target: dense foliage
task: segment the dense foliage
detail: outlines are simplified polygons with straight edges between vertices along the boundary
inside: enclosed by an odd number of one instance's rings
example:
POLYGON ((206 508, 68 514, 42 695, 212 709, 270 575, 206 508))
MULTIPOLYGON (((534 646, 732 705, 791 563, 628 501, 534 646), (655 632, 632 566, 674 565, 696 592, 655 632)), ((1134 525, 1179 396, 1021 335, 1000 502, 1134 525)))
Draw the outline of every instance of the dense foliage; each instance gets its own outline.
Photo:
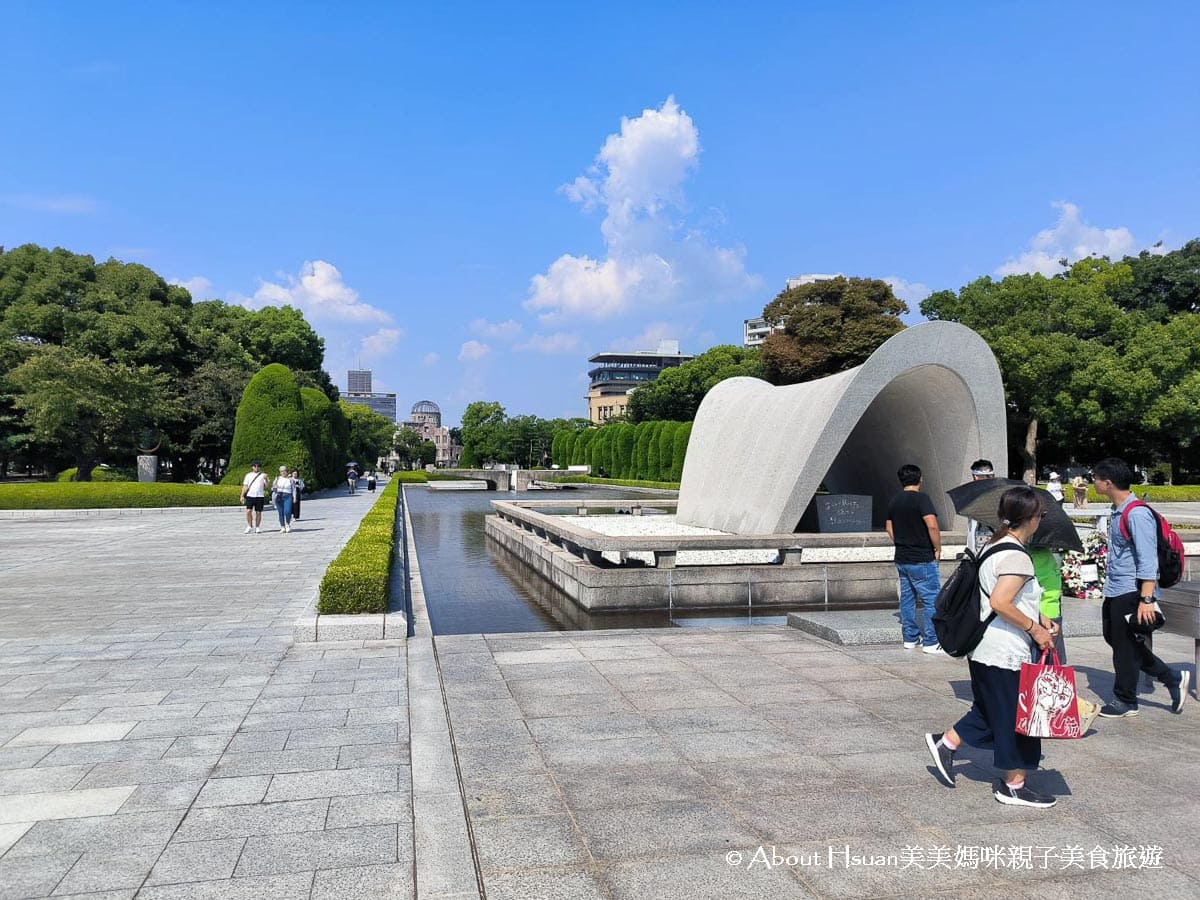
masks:
POLYGON ((425 439, 416 431, 410 428, 403 428, 396 432, 392 448, 396 455, 399 467, 403 469, 411 469, 415 467, 434 464, 436 460, 437 448, 434 442, 425 439))
POLYGON ((341 459, 342 464, 351 461, 358 463, 361 470, 374 468, 379 457, 385 456, 390 452, 396 427, 394 422, 387 417, 375 412, 365 405, 352 403, 342 400, 340 404, 342 413, 349 425, 348 450, 349 455, 341 459))
POLYGON ((273 364, 263 368, 249 381, 237 410, 236 424, 228 471, 222 483, 238 485, 254 460, 260 460, 267 475, 273 478, 279 465, 298 469, 303 473, 311 473, 309 481, 320 486, 319 470, 314 461, 326 452, 318 444, 319 435, 309 429, 299 386, 293 373, 285 366, 273 364))
POLYGON ((373 506, 364 517, 358 529, 327 569, 319 587, 318 613, 323 614, 387 613, 391 572, 395 549, 395 528, 400 485, 400 479, 392 479, 385 487, 373 506))
POLYGON ((908 311, 907 304, 895 297, 890 285, 881 280, 839 276, 785 289, 765 307, 763 315, 769 324, 782 325, 784 330, 768 335, 762 347, 762 366, 767 380, 780 385, 809 381, 852 368, 863 363, 884 341, 905 328, 899 316, 908 311))
POLYGON ((1089 257, 1050 279, 1039 274, 977 279, 959 290, 934 293, 920 305, 928 318, 961 321, 981 334, 997 356, 1007 393, 1011 445, 1023 462, 1027 478, 1034 474, 1039 457, 1063 466, 1077 460, 1085 464, 1108 455, 1121 455, 1148 467, 1161 460, 1168 463, 1175 483, 1200 470, 1200 241, 1192 241, 1182 249, 1162 256, 1145 253, 1116 262, 1089 257))
POLYGON ((619 422, 581 431, 563 429, 555 434, 552 445, 555 463, 564 468, 570 465, 590 465, 592 475, 616 479, 676 483, 680 480, 692 426, 692 422, 654 421, 635 424, 619 422))
POLYGON ((764 373, 759 350, 755 348, 743 348, 730 345, 721 345, 712 348, 679 366, 666 369, 653 381, 634 390, 629 396, 628 419, 634 423, 658 420, 693 421, 703 398, 716 383, 732 377, 743 376, 762 378, 764 373))
POLYGON ((482 465, 515 463, 530 468, 549 463, 552 455, 552 444, 557 432, 564 430, 579 430, 588 426, 587 419, 542 419, 533 415, 509 417, 501 403, 479 401, 468 404, 462 416, 461 439, 463 450, 461 464, 462 468, 475 468, 482 465))
POLYGON ((338 394, 322 367, 323 343, 297 309, 270 307, 254 311, 216 301, 194 303, 186 289, 172 285, 145 266, 112 260, 97 263, 91 256, 27 245, 0 252, 0 461, 0 478, 14 465, 54 469, 74 464, 85 481, 99 462, 130 465, 139 447, 156 446, 179 480, 195 477, 199 468, 229 456, 238 401, 251 376, 264 365, 278 362, 292 369, 301 385, 319 388, 332 399, 338 394))

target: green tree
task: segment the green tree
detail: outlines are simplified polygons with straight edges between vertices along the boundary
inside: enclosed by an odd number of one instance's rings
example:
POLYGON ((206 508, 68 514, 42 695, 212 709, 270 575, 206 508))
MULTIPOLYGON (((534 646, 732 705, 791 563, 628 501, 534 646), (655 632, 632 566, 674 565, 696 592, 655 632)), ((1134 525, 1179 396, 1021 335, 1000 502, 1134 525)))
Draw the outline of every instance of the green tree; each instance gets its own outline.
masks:
POLYGON ((290 369, 280 364, 273 364, 265 367, 251 378, 239 403, 228 471, 222 483, 239 484, 254 459, 261 460, 267 473, 273 474, 279 465, 298 468, 304 473, 317 473, 308 434, 308 426, 299 385, 290 369))
POLYGON ((15 406, 25 413, 25 425, 35 440, 67 449, 78 470, 76 480, 90 481, 92 470, 104 460, 131 458, 143 430, 156 428, 177 412, 168 394, 166 376, 154 372, 152 368, 105 361, 62 347, 44 346, 9 373, 8 380, 16 387, 15 406))
POLYGON ((375 412, 365 405, 338 400, 349 427, 349 443, 348 448, 350 459, 342 462, 352 461, 369 468, 374 468, 379 458, 387 455, 391 448, 396 427, 394 422, 387 417, 375 412))
POLYGON ((731 377, 744 376, 761 378, 764 374, 758 349, 721 345, 708 350, 689 361, 661 372, 656 380, 637 388, 629 395, 628 418, 634 423, 659 420, 688 421, 693 419, 705 395, 716 384, 731 377))
POLYGON ((432 465, 436 462, 437 454, 437 448, 435 443, 430 440, 423 440, 420 444, 418 450, 418 462, 422 467, 432 465))
POLYGON ((312 487, 328 487, 339 484, 344 478, 344 463, 349 459, 349 426, 339 404, 331 402, 325 392, 312 387, 301 387, 300 391, 305 423, 305 436, 313 461, 314 471, 301 474, 312 487))
POLYGON ((861 365, 885 340, 904 329, 900 315, 909 311, 907 305, 896 297, 888 284, 882 280, 840 276, 786 289, 765 307, 763 315, 770 324, 783 325, 783 331, 769 335, 763 344, 761 361, 766 378, 774 384, 790 384, 813 380, 861 365))
POLYGON ((504 406, 497 402, 477 401, 469 404, 464 411, 462 418, 462 443, 464 448, 463 465, 467 465, 467 459, 472 460, 471 466, 507 461, 509 453, 508 445, 510 437, 505 427, 506 417, 504 406))
POLYGON ((647 478, 648 466, 648 444, 651 433, 651 422, 640 422, 635 427, 635 439, 632 466, 632 479, 643 480, 647 478))
POLYGON ((1122 308, 1143 310, 1158 321, 1164 321, 1173 314, 1200 312, 1200 238, 1188 242, 1178 250, 1167 253, 1144 251, 1135 257, 1127 257, 1120 262, 1129 267, 1131 278, 1114 286, 1113 298, 1122 308))
POLYGON ((673 437, 673 455, 670 481, 680 482, 693 423, 688 422, 681 425, 676 431, 673 437))
POLYGON ((617 477, 624 479, 630 479, 634 477, 634 451, 636 439, 636 426, 629 423, 622 423, 616 426, 618 430, 617 439, 617 461, 615 465, 617 477))
POLYGON ((393 449, 397 455, 400 468, 411 469, 421 464, 421 450, 424 440, 418 432, 409 428, 402 428, 395 434, 393 449))

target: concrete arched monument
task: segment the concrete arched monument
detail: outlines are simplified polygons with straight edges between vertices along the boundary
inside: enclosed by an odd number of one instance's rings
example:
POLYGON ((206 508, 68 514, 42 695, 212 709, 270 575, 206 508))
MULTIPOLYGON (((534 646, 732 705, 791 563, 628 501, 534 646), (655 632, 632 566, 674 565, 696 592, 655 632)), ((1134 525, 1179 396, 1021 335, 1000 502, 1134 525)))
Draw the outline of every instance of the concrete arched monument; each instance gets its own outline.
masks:
POLYGON ((881 525, 889 498, 900 488, 895 472, 904 462, 920 465, 943 528, 951 527, 955 515, 945 490, 969 479, 969 463, 979 457, 991 458, 1001 473, 1007 471, 1006 410, 1000 371, 991 350, 977 333, 957 323, 931 322, 909 328, 887 340, 862 366, 807 383, 777 387, 755 378, 736 377, 720 383, 704 398, 693 426, 682 476, 677 521, 744 535, 793 532, 822 483, 832 493, 871 496, 874 524, 881 525))

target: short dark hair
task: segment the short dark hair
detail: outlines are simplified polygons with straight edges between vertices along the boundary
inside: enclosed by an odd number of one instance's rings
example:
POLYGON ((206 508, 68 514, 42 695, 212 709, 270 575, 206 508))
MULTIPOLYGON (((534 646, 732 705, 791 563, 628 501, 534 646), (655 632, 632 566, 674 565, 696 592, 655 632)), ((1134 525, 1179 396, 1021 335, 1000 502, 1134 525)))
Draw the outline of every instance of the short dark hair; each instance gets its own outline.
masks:
POLYGON ((969 468, 972 470, 983 469, 995 469, 991 460, 980 458, 971 463, 969 468))
POLYGON ((1093 468, 1093 481, 1100 479, 1109 481, 1120 490, 1129 490, 1134 477, 1132 469, 1123 459, 1111 457, 1100 461, 1093 468))
POLYGON ((920 484, 922 477, 922 471, 918 466, 911 464, 905 464, 900 467, 897 473, 897 477, 903 487, 914 486, 920 484))

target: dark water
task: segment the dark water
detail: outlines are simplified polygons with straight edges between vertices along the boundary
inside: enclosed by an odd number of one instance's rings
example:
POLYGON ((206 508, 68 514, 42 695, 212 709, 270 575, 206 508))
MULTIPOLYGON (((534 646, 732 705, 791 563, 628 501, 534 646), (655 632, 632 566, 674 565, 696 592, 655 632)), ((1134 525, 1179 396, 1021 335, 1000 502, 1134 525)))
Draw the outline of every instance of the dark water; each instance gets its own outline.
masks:
MULTIPOLYGON (((484 491, 436 492, 409 485, 406 491, 430 619, 435 634, 496 633, 619 628, 672 627, 786 623, 786 615, 749 615, 735 610, 726 615, 718 611, 683 612, 587 613, 546 581, 523 567, 513 556, 491 545, 485 538, 485 516, 492 513, 490 501, 516 495, 484 491)), ((576 499, 644 499, 646 495, 629 492, 588 490, 567 493, 566 508, 576 499)), ((558 499, 542 493, 536 499, 558 499)))

